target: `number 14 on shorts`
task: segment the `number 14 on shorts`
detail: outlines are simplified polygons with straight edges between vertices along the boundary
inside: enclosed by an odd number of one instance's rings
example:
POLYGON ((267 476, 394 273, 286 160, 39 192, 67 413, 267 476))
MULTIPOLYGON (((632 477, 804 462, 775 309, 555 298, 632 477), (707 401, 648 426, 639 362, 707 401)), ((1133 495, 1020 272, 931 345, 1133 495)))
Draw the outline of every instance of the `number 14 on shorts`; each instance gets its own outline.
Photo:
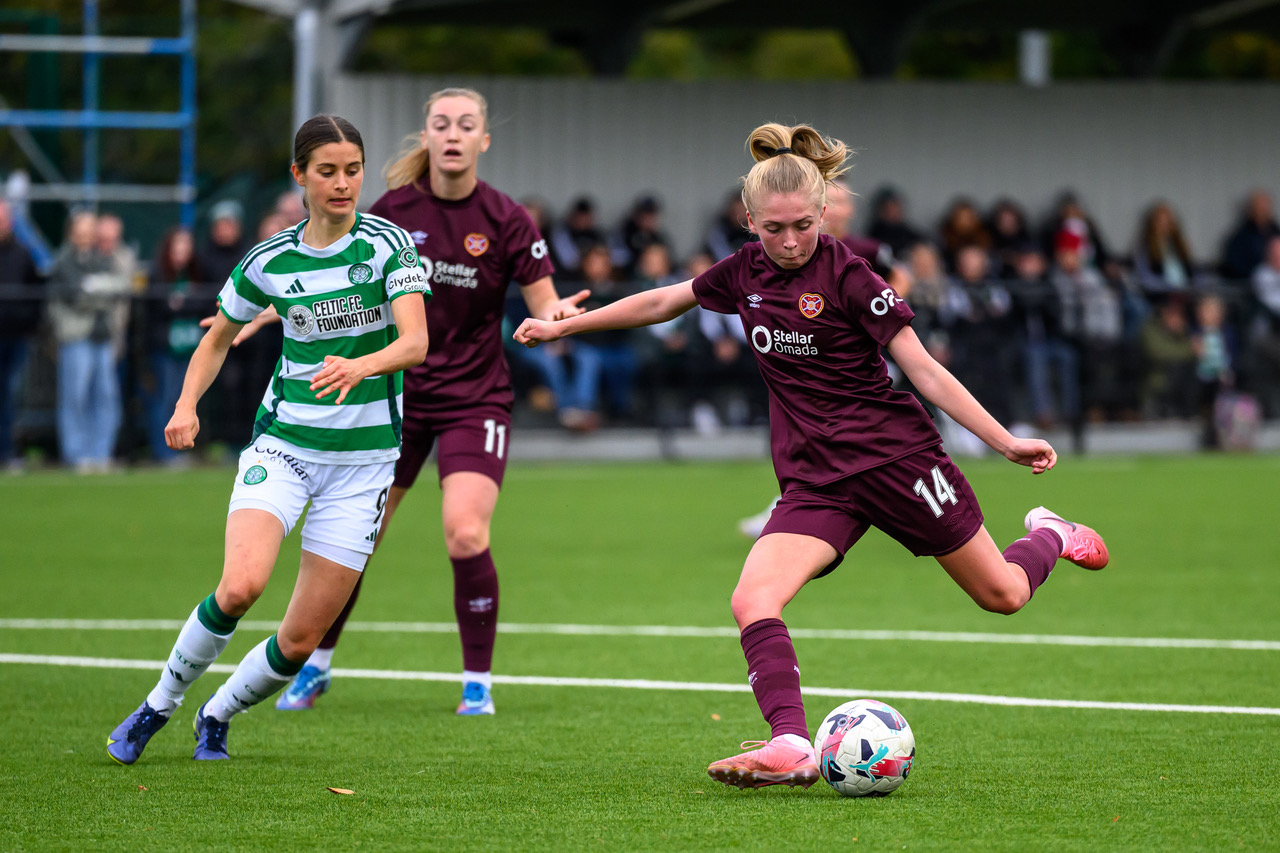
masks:
POLYGON ((923 478, 917 479, 912 490, 927 503, 935 517, 942 517, 944 503, 957 504, 957 497, 954 489, 936 465, 931 469, 932 479, 932 491, 923 478))

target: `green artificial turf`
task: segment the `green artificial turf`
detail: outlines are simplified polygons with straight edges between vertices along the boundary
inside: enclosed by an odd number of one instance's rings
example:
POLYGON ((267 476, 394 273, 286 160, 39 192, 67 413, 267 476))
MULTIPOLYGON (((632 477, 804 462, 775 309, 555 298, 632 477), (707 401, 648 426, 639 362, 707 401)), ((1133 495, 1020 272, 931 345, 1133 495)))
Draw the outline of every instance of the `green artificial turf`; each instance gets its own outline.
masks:
MULTIPOLYGON (((232 723, 229 762, 196 765, 190 758, 193 711, 225 676, 207 675, 135 766, 120 768, 105 755, 105 735, 155 684, 153 671, 0 663, 0 850, 245 849, 561 850, 574 849, 1170 850, 1280 849, 1280 717, 983 705, 919 698, 889 700, 912 724, 919 754, 911 778, 887 799, 847 800, 827 788, 738 791, 708 780, 705 765, 768 733, 749 693, 582 686, 497 685, 495 718, 458 719, 456 683, 341 677, 312 712, 282 713, 265 704, 232 723)), ((1024 512, 1038 503, 1097 527, 1109 541, 1113 565, 1096 575, 1063 563, 1024 611, 1009 618, 981 612, 930 559, 918 559, 873 530, 836 573, 804 589, 784 614, 791 629, 906 630, 1096 636, 1276 640, 1280 592, 1268 492, 1280 465, 1275 456, 1068 460, 1042 478, 998 460, 962 461, 998 544, 1018 537, 1024 512)), ((774 489, 767 464, 512 465, 494 523, 493 550, 501 578, 503 623, 733 627, 727 601, 749 544, 735 532, 736 519, 762 509, 774 489)), ((230 469, 184 473, 134 472, 88 479, 53 473, 0 480, 6 535, 0 539, 0 619, 183 619, 218 582, 230 469)), ((795 641, 805 685, 868 695, 896 691, 1170 704, 1280 707, 1279 651, 799 638, 795 641)), ((745 684, 745 667, 736 637, 611 636, 502 633, 494 662, 498 674, 745 684)), ((438 492, 426 478, 408 497, 370 569, 355 622, 452 622, 452 583, 439 527, 438 492)), ((172 645, 175 629, 0 629, 0 653, 160 661, 172 645)), ((453 673, 461 667, 456 634, 362 630, 349 629, 334 659, 336 667, 453 673)), ((299 555, 295 532, 249 621, 278 620, 289 597, 299 555)), ((269 631, 242 626, 220 662, 232 665, 269 631)), ((811 727, 842 700, 814 696, 806 702, 811 727)))

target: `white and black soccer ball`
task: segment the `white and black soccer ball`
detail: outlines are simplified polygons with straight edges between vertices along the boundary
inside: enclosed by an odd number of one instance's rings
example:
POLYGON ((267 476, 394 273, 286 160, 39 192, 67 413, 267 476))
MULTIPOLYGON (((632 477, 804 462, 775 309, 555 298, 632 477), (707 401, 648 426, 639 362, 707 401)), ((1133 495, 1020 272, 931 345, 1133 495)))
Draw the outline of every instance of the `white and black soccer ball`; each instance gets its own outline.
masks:
POLYGON ((899 787, 911 771, 915 754, 914 735, 902 715, 885 703, 870 699, 856 699, 840 705, 830 712, 819 727, 814 742, 814 750, 822 777, 841 795, 853 797, 887 795, 899 787))

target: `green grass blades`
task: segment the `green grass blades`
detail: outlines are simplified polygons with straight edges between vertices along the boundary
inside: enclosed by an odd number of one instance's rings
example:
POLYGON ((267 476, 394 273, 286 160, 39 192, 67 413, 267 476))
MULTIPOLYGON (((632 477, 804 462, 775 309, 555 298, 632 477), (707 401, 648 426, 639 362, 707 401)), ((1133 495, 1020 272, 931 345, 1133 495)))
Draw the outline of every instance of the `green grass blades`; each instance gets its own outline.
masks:
MULTIPOLYGON (((873 530, 834 575, 807 587, 787 609, 806 688, 885 698, 909 719, 918 743, 917 765, 902 789, 884 799, 846 800, 826 787, 740 791, 712 783, 704 767, 767 732, 749 692, 727 600, 750 544, 736 533, 736 520, 765 506, 775 485, 765 464, 512 466, 494 522, 493 549, 502 582, 498 675, 678 682, 686 689, 498 683, 496 718, 456 718, 456 681, 339 677, 314 711, 283 713, 266 703, 231 724, 229 762, 191 762, 191 716, 226 674, 207 674, 136 765, 119 768, 105 754, 106 734, 147 694, 159 669, 106 669, 103 661, 161 661, 188 612, 216 585, 222 564, 222 527, 233 471, 139 472, 92 478, 48 474, 0 480, 7 535, 0 543, 0 721, 0 850, 244 849, 682 849, 1063 850, 1275 849, 1280 847, 1280 716, 999 705, 904 693, 1166 705, 1280 708, 1275 622, 1280 603, 1274 531, 1261 509, 1280 464, 1274 456, 1066 460, 1044 477, 992 460, 962 461, 998 544, 1018 538, 1024 511, 1039 504, 1098 528, 1110 545, 1112 565, 1096 575, 1062 563, 1024 612, 1005 618, 981 612, 929 559, 917 559, 873 530), (1268 641, 1260 648, 1046 644, 1060 636, 1268 641), (961 642, 976 633, 1025 635, 1026 642, 961 642), (49 655, 92 659, 88 667, 53 666, 49 655), (91 620, 75 628, 3 620, 91 620), (914 639, 865 632, 952 632, 914 639), (679 637, 665 627, 710 629, 679 637), (128 627, 92 620, 142 620, 128 627)), ((452 580, 440 533, 438 492, 427 479, 409 495, 376 559, 334 666, 448 678, 461 667, 452 609, 452 580)), ((271 584, 219 661, 231 666, 268 632, 287 604, 298 559, 297 533, 287 541, 271 584)), ((842 698, 810 694, 805 702, 812 727, 842 698)))

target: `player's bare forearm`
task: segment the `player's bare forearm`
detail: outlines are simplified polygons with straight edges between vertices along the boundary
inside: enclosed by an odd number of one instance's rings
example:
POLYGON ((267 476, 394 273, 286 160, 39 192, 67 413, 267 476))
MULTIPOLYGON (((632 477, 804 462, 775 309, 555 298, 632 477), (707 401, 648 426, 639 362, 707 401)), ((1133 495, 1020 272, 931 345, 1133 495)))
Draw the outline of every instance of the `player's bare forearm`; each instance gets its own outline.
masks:
POLYGON ((368 368, 368 376, 389 374, 422 364, 426 358, 428 347, 428 332, 423 295, 416 293, 409 293, 398 298, 390 304, 398 335, 396 340, 383 349, 362 358, 368 368))
POLYGON ((313 376, 309 386, 318 399, 324 399, 337 392, 336 404, 343 403, 348 393, 367 377, 391 374, 420 364, 427 358, 428 336, 423 297, 418 293, 410 293, 397 298, 391 305, 398 332, 397 339, 379 351, 354 359, 331 355, 325 356, 323 365, 313 376))
POLYGON ((918 391, 928 400, 999 453, 1007 457, 1015 440, 1005 427, 995 420, 962 384, 927 352, 911 328, 907 326, 890 341, 888 348, 895 361, 918 391))
POLYGON ((233 322, 220 312, 210 325, 209 331, 204 335, 192 356, 184 379, 183 388, 176 407, 193 411, 220 371, 232 342, 244 326, 233 322))
POLYGON ((680 283, 634 294, 602 307, 562 321, 557 324, 563 335, 573 335, 597 331, 632 328, 656 324, 670 320, 691 309, 696 303, 690 281, 680 283))
POLYGON ((521 288, 522 295, 531 316, 543 321, 555 321, 583 313, 580 303, 590 296, 590 289, 581 289, 576 293, 563 299, 559 297, 551 277, 547 276, 521 288))

